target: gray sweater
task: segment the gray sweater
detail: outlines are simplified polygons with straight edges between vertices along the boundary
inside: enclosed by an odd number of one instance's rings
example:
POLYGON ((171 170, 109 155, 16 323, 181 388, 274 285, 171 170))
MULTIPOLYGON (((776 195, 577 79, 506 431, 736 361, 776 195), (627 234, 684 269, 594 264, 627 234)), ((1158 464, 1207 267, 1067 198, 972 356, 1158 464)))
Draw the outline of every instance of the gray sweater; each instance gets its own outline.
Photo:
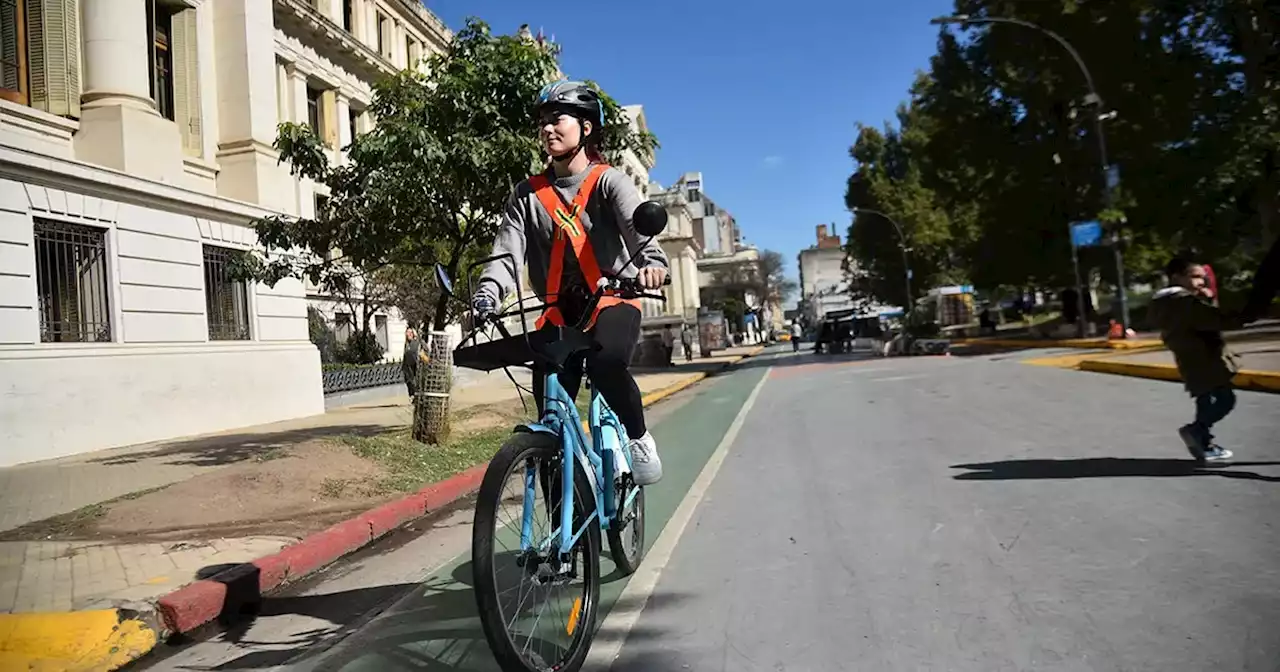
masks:
MULTIPOLYGON (((553 223, 550 216, 541 205, 527 179, 516 186, 509 200, 492 248, 492 255, 511 253, 516 261, 500 260, 486 264, 475 292, 498 301, 514 290, 523 265, 527 262, 532 289, 540 296, 545 296, 551 256, 553 223)), ((632 215, 643 199, 626 174, 611 166, 601 176, 589 201, 580 218, 595 252, 602 274, 631 278, 637 275, 639 267, 655 266, 669 268, 667 257, 656 240, 651 240, 632 265, 626 264, 644 242, 632 226, 632 215)), ((578 174, 560 178, 552 177, 552 183, 567 202, 571 202, 590 171, 586 170, 578 174)), ((567 260, 562 288, 575 284, 586 284, 573 258, 571 246, 567 246, 567 260)))

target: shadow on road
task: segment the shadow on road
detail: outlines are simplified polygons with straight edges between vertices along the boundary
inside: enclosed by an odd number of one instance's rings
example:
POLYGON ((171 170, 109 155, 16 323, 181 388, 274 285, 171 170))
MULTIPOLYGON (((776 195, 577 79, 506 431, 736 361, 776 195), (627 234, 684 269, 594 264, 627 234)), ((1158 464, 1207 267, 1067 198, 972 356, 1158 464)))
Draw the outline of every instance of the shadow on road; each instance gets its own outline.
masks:
POLYGON ((866 350, 837 354, 817 354, 812 351, 812 344, 803 344, 800 351, 792 353, 789 346, 772 346, 760 354, 743 360, 734 365, 730 370, 739 370, 771 367, 775 369, 789 367, 838 365, 880 359, 870 351, 866 350))
POLYGON ((1098 478, 1119 477, 1174 477, 1207 476, 1280 483, 1280 476, 1270 476, 1248 471, 1238 471, 1238 467, 1280 466, 1280 461, 1232 462, 1216 467, 1200 467, 1188 459, 1144 458, 1082 458, 1078 459, 1035 459, 952 465, 952 469, 966 469, 971 471, 955 475, 953 479, 979 481, 1098 478))
MULTIPOLYGON (((223 641, 234 643, 242 654, 214 665, 182 665, 167 669, 214 671, 259 670, 285 666, 292 670, 344 670, 452 672, 499 672, 478 619, 470 562, 464 562, 447 575, 419 584, 394 584, 315 595, 261 597, 256 590, 258 575, 254 566, 212 566, 200 571, 201 578, 212 578, 228 585, 228 604, 220 618, 223 641), (306 616, 316 620, 314 627, 293 631, 284 637, 256 636, 254 625, 271 617, 306 616)), ((663 672, 690 669, 661 646, 663 632, 637 626, 624 633, 601 627, 596 634, 595 647, 626 636, 627 650, 634 650, 641 659, 655 652, 662 652, 663 665, 645 665, 642 669, 663 672)), ((603 623, 610 609, 629 603, 615 597, 624 584, 613 575, 603 578, 599 623, 603 623)), ((684 595, 656 593, 644 601, 644 610, 662 609, 682 602, 684 595)))

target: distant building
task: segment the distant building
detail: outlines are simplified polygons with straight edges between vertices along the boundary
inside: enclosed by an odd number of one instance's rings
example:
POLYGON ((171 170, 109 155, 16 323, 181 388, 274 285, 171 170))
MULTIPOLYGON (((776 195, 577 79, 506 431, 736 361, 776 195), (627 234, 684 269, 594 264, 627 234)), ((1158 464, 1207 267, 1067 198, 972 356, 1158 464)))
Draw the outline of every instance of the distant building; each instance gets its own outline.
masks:
POLYGON ((852 309, 854 305, 844 269, 845 251, 837 234, 829 233, 828 225, 824 224, 816 226, 816 244, 801 251, 798 256, 801 298, 799 308, 806 325, 815 325, 829 312, 852 309))

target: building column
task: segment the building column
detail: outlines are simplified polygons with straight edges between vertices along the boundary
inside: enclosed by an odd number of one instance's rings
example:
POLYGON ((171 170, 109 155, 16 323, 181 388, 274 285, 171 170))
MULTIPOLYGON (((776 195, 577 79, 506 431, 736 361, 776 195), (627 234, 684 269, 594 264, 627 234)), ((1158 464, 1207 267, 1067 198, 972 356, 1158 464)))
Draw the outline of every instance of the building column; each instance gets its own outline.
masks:
MULTIPOLYGON (((286 71, 290 93, 289 99, 294 123, 305 125, 309 124, 307 75, 294 65, 286 66, 286 71)), ((288 209, 293 214, 305 217, 304 213, 314 212, 314 204, 304 202, 304 196, 309 199, 313 198, 311 181, 304 178, 293 181, 293 201, 288 209)))
POLYGON ((82 0, 83 61, 84 85, 81 99, 84 108, 125 105, 139 109, 154 110, 150 89, 149 43, 145 0, 82 0))
POLYGON ((685 308, 695 310, 701 306, 700 295, 699 277, 696 260, 696 253, 690 245, 680 254, 679 265, 681 273, 685 280, 684 288, 685 292, 685 308))
POLYGON ((144 0, 82 0, 83 61, 84 85, 81 100, 80 128, 73 140, 76 158, 160 182, 185 184, 181 141, 177 124, 158 115, 150 93, 149 30, 144 0))
POLYGON ((377 39, 379 28, 375 3, 367 0, 362 0, 365 20, 365 27, 363 38, 365 44, 376 51, 378 47, 377 39))
POLYGON ((213 11, 218 99, 218 195, 282 210, 293 200, 286 189, 287 168, 277 166, 278 153, 273 149, 278 117, 273 14, 272 3, 259 0, 218 0, 201 5, 213 11))
POLYGON ((350 99, 339 91, 336 95, 336 112, 338 128, 338 146, 334 151, 339 164, 346 164, 346 153, 345 148, 351 143, 355 130, 351 127, 350 106, 350 99))

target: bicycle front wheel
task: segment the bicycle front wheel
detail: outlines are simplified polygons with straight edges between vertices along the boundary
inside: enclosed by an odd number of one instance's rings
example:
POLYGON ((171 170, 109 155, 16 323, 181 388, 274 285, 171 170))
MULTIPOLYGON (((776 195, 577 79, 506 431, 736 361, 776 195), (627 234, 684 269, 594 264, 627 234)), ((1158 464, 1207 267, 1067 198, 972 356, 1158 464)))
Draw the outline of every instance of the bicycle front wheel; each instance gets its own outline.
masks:
MULTIPOLYGON (((474 519, 472 551, 474 587, 481 623, 490 648, 503 672, 577 672, 585 660, 595 631, 600 585, 600 525, 593 519, 573 547, 563 554, 558 547, 562 502, 563 454, 556 438, 543 434, 525 433, 513 435, 490 462, 479 490, 474 519)), ((581 528, 595 511, 595 498, 585 474, 575 465, 573 494, 574 532, 581 528)))

